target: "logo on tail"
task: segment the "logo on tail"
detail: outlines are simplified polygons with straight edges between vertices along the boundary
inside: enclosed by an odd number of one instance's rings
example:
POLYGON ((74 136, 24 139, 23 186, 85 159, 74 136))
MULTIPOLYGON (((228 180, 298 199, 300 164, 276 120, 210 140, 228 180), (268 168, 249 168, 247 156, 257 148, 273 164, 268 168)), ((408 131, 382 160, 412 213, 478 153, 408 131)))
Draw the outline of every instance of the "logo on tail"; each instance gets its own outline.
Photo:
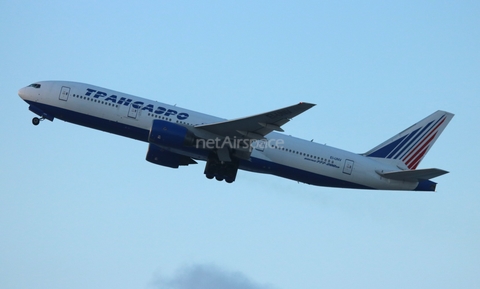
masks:
POLYGON ((388 159, 401 161, 411 170, 415 170, 421 161, 435 142, 454 115, 451 113, 443 111, 438 111, 412 126, 364 154, 369 157, 388 159))

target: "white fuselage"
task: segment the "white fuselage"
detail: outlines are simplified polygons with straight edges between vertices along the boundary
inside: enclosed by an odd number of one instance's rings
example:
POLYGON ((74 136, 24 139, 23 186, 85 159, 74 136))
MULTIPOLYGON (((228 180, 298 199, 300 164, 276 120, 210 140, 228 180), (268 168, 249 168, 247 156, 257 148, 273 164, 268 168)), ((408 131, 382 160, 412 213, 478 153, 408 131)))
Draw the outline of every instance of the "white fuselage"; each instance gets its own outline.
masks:
MULTIPOLYGON (((91 85, 73 82, 55 81, 38 82, 41 88, 29 87, 22 88, 18 94, 29 104, 38 108, 52 116, 66 121, 147 142, 153 119, 160 119, 187 127, 195 132, 194 126, 222 121, 223 119, 175 106, 91 85)), ((250 160, 243 160, 240 164, 240 169, 271 174, 315 185, 337 187, 394 190, 414 190, 419 182, 408 182, 389 179, 381 177, 376 171, 394 171, 399 169, 392 164, 313 142, 293 137, 281 133, 273 132, 265 136, 265 141, 273 145, 254 148, 251 154, 250 160), (277 143, 273 140, 282 140, 277 143)), ((209 151, 198 149, 175 147, 169 149, 174 152, 191 157, 195 159, 206 160, 209 151)), ((205 137, 215 138, 213 135, 206 133, 205 137)))

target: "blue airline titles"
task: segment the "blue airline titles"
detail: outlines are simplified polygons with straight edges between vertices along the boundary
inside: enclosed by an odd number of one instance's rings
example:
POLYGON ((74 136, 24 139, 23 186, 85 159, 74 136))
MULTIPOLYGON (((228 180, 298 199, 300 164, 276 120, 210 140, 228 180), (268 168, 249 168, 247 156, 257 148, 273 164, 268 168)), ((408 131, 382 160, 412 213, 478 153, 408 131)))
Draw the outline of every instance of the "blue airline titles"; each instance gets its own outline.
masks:
POLYGON ((416 169, 454 115, 445 111, 437 111, 365 153, 358 154, 282 134, 282 126, 296 116, 315 106, 304 102, 268 112, 246 117, 228 120, 87 84, 63 81, 41 81, 20 89, 18 94, 28 104, 31 111, 39 116, 31 120, 35 126, 45 119, 52 121, 56 118, 76 124, 135 139, 149 143, 146 160, 155 164, 172 168, 194 164, 198 161, 206 161, 204 173, 207 178, 231 183, 235 180, 239 169, 253 172, 269 174, 317 186, 360 189, 435 191, 436 183, 429 180, 449 172, 437 168, 416 169))
POLYGON ((121 105, 129 106, 130 104, 136 109, 146 110, 152 113, 158 114, 159 115, 163 114, 165 116, 177 115, 176 118, 180 120, 187 119, 189 115, 187 113, 183 113, 177 114, 177 111, 170 109, 167 110, 166 108, 160 106, 156 107, 152 104, 145 105, 143 101, 138 101, 132 102, 133 100, 129 98, 122 97, 117 101, 118 96, 113 94, 108 96, 107 93, 99 91, 90 88, 86 88, 87 92, 84 94, 88 97, 91 96, 95 99, 100 99, 105 96, 104 102, 108 101, 116 104, 121 105))

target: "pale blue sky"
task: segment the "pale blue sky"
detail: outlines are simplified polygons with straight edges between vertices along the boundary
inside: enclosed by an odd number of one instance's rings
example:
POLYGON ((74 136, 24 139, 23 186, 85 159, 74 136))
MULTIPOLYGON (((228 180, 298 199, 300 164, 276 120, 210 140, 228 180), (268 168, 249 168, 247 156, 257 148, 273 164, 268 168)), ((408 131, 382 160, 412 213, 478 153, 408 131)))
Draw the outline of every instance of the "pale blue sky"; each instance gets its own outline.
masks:
POLYGON ((2 107, 0 165, 0 288, 159 288, 180 289, 202 288, 480 288, 480 180, 478 176, 480 108, 480 5, 478 1, 409 1, 389 5, 383 1, 341 1, 323 2, 240 1, 235 3, 220 1, 1 1, 0 10, 2 107), (237 118, 305 101, 318 104, 283 127, 287 133, 356 152, 364 152, 440 108, 457 114, 419 167, 439 167, 452 172, 437 179, 437 194, 402 192, 345 190, 309 186, 271 176, 240 172, 234 185, 208 180, 203 175, 204 164, 173 170, 145 162, 147 144, 55 120, 33 127, 27 105, 17 95, 18 89, 38 80, 69 80, 89 83, 226 118, 237 118))

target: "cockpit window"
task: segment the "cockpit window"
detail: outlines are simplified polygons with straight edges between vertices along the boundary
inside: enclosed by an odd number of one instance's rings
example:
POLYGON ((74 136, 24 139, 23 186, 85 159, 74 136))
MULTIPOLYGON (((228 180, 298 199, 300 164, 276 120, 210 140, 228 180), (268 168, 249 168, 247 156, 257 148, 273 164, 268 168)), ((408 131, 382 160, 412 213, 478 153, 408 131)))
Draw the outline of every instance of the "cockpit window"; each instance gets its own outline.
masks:
POLYGON ((28 86, 29 87, 37 88, 37 89, 41 87, 41 84, 35 83, 28 86))

